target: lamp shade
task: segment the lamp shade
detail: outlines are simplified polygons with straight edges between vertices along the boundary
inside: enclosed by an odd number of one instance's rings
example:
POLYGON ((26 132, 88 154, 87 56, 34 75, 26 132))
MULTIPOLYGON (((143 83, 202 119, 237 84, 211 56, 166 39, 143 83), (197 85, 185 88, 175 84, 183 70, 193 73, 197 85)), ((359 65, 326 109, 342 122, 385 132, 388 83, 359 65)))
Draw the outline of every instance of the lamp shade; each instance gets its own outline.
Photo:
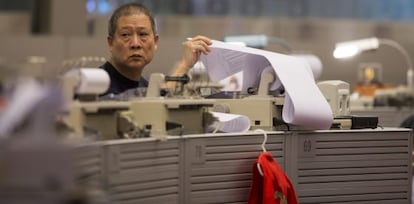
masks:
POLYGON ((335 49, 332 55, 336 58, 342 58, 351 57, 365 51, 378 49, 380 43, 378 38, 365 38, 367 39, 354 40, 352 41, 340 42, 335 45, 335 49))

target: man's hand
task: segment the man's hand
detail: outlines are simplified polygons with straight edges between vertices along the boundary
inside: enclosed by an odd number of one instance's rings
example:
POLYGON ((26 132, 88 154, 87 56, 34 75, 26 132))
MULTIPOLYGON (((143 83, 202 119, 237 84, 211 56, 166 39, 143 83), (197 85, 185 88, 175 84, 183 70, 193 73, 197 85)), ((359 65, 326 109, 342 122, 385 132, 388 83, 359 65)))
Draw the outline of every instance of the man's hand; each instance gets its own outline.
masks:
POLYGON ((183 42, 184 48, 183 54, 182 56, 181 63, 180 61, 181 66, 185 68, 185 73, 192 67, 193 67, 195 63, 199 60, 200 53, 207 54, 210 52, 209 44, 210 45, 212 44, 211 40, 207 37, 198 35, 200 36, 197 36, 192 38, 188 38, 187 41, 183 42))
MULTIPOLYGON (((177 65, 171 75, 174 76, 181 76, 188 73, 188 72, 194 65, 199 59, 200 53, 207 54, 211 51, 209 47, 212 43, 211 39, 207 37, 198 35, 200 36, 197 36, 192 38, 188 38, 187 41, 183 42, 184 48, 182 58, 177 65)), ((175 82, 167 82, 167 87, 171 88, 175 87, 175 82)))

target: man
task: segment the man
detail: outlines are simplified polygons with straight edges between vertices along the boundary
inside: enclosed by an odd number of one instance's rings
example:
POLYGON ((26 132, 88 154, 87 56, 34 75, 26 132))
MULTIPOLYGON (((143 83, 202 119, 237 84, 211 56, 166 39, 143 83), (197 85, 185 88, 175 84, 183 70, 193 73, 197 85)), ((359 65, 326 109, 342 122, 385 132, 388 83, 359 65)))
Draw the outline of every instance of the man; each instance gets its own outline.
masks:
MULTIPOLYGON (((138 3, 130 3, 122 6, 115 10, 109 21, 107 41, 111 55, 109 60, 101 66, 109 73, 111 81, 109 89, 102 95, 111 94, 118 94, 130 89, 148 86, 148 81, 142 77, 143 70, 147 64, 151 62, 158 45, 159 37, 157 33, 154 18, 150 10, 143 5, 138 3)), ((182 57, 172 74, 174 76, 184 75, 197 62, 200 53, 207 54, 210 50, 208 46, 211 44, 211 40, 203 36, 196 36, 183 43, 184 49, 182 57)))

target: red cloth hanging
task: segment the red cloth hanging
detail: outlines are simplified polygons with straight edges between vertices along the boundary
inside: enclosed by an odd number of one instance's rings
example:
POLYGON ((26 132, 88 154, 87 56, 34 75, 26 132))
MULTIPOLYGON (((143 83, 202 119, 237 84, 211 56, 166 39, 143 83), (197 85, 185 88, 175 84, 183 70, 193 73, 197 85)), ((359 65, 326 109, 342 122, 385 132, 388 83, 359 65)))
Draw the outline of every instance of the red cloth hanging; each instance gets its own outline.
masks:
POLYGON ((298 202, 294 188, 286 174, 284 172, 273 158, 273 156, 268 152, 262 152, 258 157, 257 162, 253 166, 253 171, 251 187, 249 195, 248 204, 297 204, 298 202), (257 164, 259 164, 262 172, 263 172, 263 177, 259 172, 257 164))

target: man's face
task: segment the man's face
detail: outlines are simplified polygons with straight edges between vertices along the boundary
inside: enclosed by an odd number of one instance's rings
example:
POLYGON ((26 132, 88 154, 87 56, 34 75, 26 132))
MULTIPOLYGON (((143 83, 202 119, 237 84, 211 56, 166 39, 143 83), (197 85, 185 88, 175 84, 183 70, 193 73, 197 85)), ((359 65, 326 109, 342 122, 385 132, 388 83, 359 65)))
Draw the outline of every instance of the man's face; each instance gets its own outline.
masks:
POLYGON ((112 55, 112 61, 117 69, 128 69, 129 71, 143 69, 152 59, 157 48, 158 36, 153 33, 149 17, 143 14, 135 14, 128 16, 123 16, 118 19, 116 31, 113 37, 109 36, 108 41, 109 48, 112 55))

